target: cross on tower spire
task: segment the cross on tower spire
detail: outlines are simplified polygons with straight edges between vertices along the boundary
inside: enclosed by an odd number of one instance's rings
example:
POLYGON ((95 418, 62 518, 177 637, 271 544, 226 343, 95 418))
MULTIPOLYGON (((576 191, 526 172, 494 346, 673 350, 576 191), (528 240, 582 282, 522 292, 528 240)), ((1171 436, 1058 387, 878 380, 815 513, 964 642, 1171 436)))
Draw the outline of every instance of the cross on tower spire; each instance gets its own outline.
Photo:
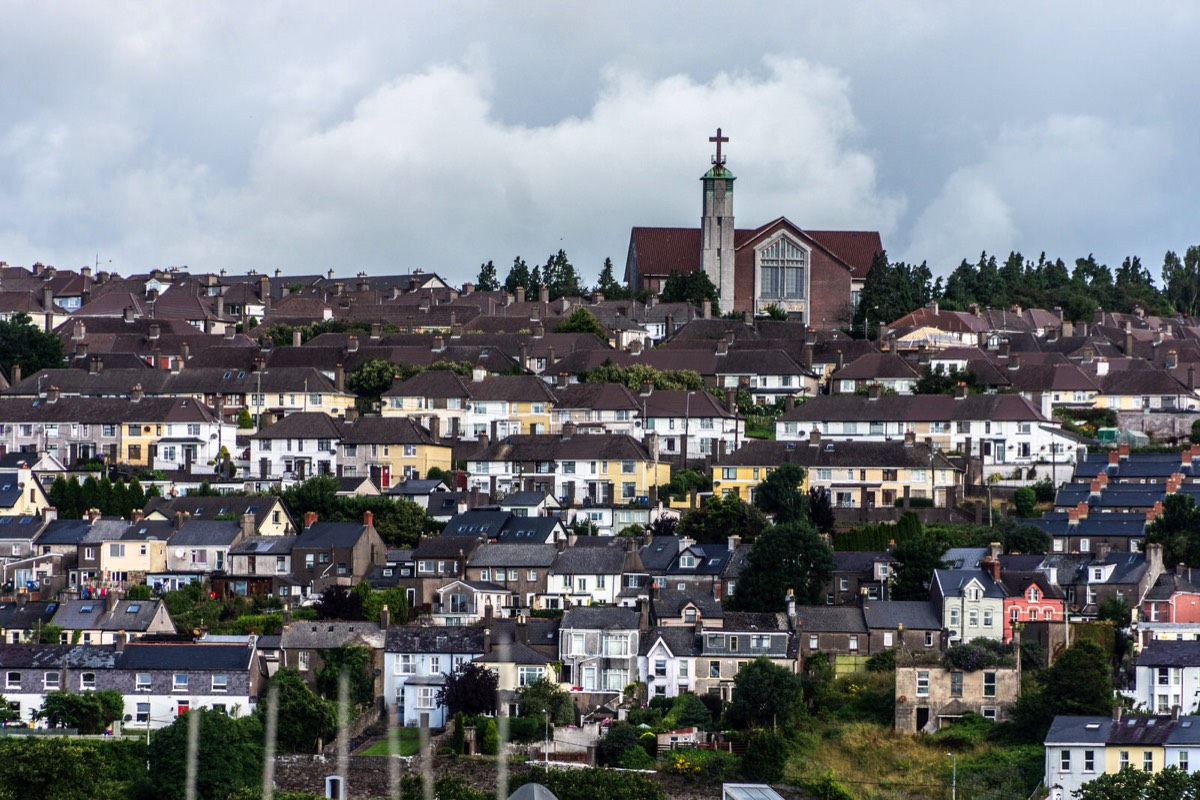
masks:
POLYGON ((722 137, 722 128, 718 128, 715 137, 709 137, 709 142, 716 142, 716 156, 711 158, 714 165, 724 165, 725 159, 721 153, 721 143, 730 141, 728 137, 722 137))

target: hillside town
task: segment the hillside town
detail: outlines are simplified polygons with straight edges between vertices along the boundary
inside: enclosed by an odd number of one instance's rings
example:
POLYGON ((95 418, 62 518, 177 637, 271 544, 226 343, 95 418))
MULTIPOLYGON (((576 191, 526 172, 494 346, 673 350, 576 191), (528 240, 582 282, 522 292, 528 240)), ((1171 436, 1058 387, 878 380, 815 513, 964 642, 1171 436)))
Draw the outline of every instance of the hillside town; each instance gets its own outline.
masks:
MULTIPOLYGON (((121 275, 95 267, 0 266, 0 660, 5 731, 12 735, 63 732, 162 743, 191 712, 206 711, 204 728, 265 718, 268 693, 280 699, 278 753, 349 755, 362 775, 329 766, 318 778, 275 769, 279 787, 331 797, 369 796, 367 755, 514 760, 701 776, 740 798, 735 784, 770 784, 787 797, 1100 797, 1106 778, 1192 775, 1200 754, 1200 484, 1200 319, 1120 281, 1051 308, 1024 307, 1017 291, 997 305, 962 281, 997 270, 996 260, 964 265, 935 297, 896 291, 909 266, 890 263, 878 231, 810 231, 784 217, 735 227, 734 181, 717 132, 699 228, 633 228, 622 280, 611 261, 590 289, 561 249, 542 265, 481 266, 477 280, 454 286, 432 270, 385 274, 200 273, 177 266, 121 275), (842 773, 817 742, 854 729, 841 748, 869 748, 866 731, 923 750, 911 772, 874 760, 874 779, 842 773)), ((1019 284, 1044 268, 1014 254, 1019 284)))

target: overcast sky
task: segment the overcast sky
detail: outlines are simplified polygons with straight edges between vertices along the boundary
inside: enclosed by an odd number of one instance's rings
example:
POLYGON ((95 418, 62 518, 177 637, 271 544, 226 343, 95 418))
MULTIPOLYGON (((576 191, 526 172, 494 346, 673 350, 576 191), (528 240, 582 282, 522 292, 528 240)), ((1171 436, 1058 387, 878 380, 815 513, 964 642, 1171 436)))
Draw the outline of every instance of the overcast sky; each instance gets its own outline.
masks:
POLYGON ((535 264, 562 247, 588 282, 607 255, 623 271, 631 226, 698 226, 701 183, 718 125, 729 136, 727 165, 737 176, 735 210, 738 227, 753 227, 783 215, 804 229, 878 229, 893 260, 927 261, 938 275, 985 250, 1073 259, 1091 252, 1113 267, 1136 253, 1157 277, 1164 251, 1200 243, 1196 177, 1200 172, 1200 71, 1194 65, 1200 5, 1188 3, 1108 3, 598 2, 6 2, 0 0, 0 261, 76 268, 95 262, 124 274, 177 264, 204 271, 281 269, 288 273, 434 271, 457 283, 474 277, 480 263, 493 258, 503 276, 516 254, 535 264))

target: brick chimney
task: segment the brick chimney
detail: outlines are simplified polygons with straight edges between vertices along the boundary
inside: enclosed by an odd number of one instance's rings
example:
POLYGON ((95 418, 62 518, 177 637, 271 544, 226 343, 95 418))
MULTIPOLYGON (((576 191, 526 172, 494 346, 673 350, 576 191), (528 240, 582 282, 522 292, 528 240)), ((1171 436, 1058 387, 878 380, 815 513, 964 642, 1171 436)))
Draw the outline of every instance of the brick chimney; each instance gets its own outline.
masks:
POLYGON ((365 510, 363 516, 363 525, 367 527, 373 527, 373 512, 369 510, 365 510))
POLYGON ((240 521, 241 532, 244 537, 248 538, 254 536, 256 528, 255 523, 255 515, 252 513, 241 514, 240 521))
POLYGON ((319 518, 317 512, 309 511, 304 513, 304 528, 307 529, 318 522, 319 518))

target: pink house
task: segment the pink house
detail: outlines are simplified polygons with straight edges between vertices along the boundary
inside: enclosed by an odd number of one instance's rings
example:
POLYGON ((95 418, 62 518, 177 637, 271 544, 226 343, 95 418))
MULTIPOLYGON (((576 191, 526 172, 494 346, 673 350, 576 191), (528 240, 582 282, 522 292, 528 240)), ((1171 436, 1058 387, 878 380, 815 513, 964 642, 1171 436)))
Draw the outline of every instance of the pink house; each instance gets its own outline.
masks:
POLYGON ((1159 576, 1153 587, 1147 591, 1141 605, 1141 616, 1144 621, 1151 622, 1182 623, 1200 623, 1200 570, 1194 570, 1183 565, 1177 565, 1174 571, 1165 572, 1159 576))
POLYGON ((1013 641, 1013 624, 1034 621, 1061 621, 1065 612, 1065 603, 1064 594, 1060 587, 1050 583, 1041 572, 1010 572, 1002 575, 1000 579, 1008 596, 1003 601, 1004 615, 1004 642, 1013 641))

